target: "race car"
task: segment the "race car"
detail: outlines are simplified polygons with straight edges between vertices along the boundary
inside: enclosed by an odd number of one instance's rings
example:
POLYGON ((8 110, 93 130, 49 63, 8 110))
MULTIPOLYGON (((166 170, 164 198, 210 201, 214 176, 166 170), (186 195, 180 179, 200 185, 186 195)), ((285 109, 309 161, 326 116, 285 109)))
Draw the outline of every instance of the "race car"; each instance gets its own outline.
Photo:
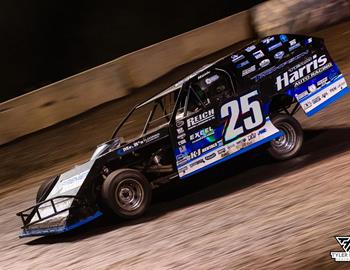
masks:
POLYGON ((35 205, 17 214, 23 221, 21 237, 54 234, 69 231, 98 217, 103 214, 111 214, 124 219, 136 218, 144 214, 151 202, 152 191, 161 185, 170 181, 183 181, 200 172, 263 145, 269 154, 277 160, 285 160, 295 157, 299 152, 303 144, 303 131, 301 126, 293 116, 300 108, 310 117, 350 91, 346 82, 338 67, 330 56, 322 39, 298 35, 281 34, 270 36, 252 43, 238 51, 203 67, 170 87, 133 108, 116 129, 111 139, 97 147, 90 160, 42 184, 38 190, 35 205))

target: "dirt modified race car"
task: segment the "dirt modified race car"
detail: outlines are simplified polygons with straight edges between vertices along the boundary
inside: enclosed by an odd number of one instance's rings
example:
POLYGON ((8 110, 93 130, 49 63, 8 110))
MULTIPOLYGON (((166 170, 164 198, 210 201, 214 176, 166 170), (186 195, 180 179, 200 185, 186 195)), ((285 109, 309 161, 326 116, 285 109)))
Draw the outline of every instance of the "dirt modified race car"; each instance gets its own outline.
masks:
POLYGON ((152 190, 174 179, 183 180, 208 168, 260 146, 264 145, 267 150, 275 159, 282 160, 291 158, 297 155, 303 144, 303 132, 301 126, 293 116, 300 107, 307 116, 311 116, 349 92, 346 82, 339 69, 328 53, 323 41, 317 38, 295 35, 274 35, 254 42, 234 53, 202 68, 165 90, 133 108, 117 128, 110 140, 98 146, 90 160, 42 184, 37 193, 36 205, 17 214, 21 217, 24 224, 21 237, 62 233, 90 221, 106 212, 125 219, 136 218, 143 214, 150 204, 152 190))

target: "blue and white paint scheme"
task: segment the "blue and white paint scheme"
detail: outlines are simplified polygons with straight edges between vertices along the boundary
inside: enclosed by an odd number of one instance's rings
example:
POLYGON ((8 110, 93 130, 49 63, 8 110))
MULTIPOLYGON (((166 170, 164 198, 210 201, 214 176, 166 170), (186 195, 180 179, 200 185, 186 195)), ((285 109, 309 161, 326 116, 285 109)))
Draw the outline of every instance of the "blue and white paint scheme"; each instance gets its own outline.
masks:
POLYGON ((349 89, 346 82, 344 77, 340 74, 339 76, 328 82, 324 85, 318 88, 314 84, 309 87, 308 91, 304 94, 296 95, 296 99, 297 98, 302 108, 308 117, 312 116, 330 104, 334 102, 342 97, 349 92, 349 89))

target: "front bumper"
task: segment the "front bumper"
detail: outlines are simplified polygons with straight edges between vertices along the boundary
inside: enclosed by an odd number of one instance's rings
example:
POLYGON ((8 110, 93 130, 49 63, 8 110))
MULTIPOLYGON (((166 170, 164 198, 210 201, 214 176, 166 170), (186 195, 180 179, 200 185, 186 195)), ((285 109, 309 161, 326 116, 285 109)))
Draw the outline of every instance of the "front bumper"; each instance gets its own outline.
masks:
POLYGON ((102 215, 100 211, 94 207, 89 206, 83 203, 74 196, 58 196, 39 203, 32 207, 18 213, 16 215, 21 217, 23 224, 22 228, 23 230, 19 237, 40 236, 58 234, 69 231, 93 220, 102 215), (64 202, 71 201, 66 207, 63 207, 64 202))

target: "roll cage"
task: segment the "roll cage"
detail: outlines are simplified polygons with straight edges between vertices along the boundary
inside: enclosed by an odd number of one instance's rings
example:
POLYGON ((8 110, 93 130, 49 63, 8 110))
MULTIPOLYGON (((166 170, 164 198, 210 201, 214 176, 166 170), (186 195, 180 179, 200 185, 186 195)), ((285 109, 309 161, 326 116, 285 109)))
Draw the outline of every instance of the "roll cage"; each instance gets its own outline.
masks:
MULTIPOLYGON (((225 70, 220 68, 213 68, 210 72, 207 70, 202 70, 202 72, 190 77, 187 81, 182 81, 154 96, 146 101, 139 104, 134 107, 119 124, 113 133, 112 139, 116 137, 125 124, 136 111, 151 105, 151 107, 148 111, 146 120, 143 126, 141 134, 138 135, 142 137, 150 131, 156 129, 151 127, 151 124, 162 119, 166 121, 156 127, 168 126, 172 122, 180 118, 186 117, 190 111, 194 111, 193 107, 202 108, 206 108, 213 96, 200 96, 200 93, 206 92, 198 86, 199 82, 208 75, 213 77, 213 74, 220 74, 220 80, 225 77, 226 83, 232 95, 237 95, 237 89, 233 79, 232 75, 225 70), (162 112, 160 114, 156 115, 156 111, 162 112), (201 75, 204 78, 200 79, 201 75)), ((208 89, 211 86, 207 85, 208 89)))

